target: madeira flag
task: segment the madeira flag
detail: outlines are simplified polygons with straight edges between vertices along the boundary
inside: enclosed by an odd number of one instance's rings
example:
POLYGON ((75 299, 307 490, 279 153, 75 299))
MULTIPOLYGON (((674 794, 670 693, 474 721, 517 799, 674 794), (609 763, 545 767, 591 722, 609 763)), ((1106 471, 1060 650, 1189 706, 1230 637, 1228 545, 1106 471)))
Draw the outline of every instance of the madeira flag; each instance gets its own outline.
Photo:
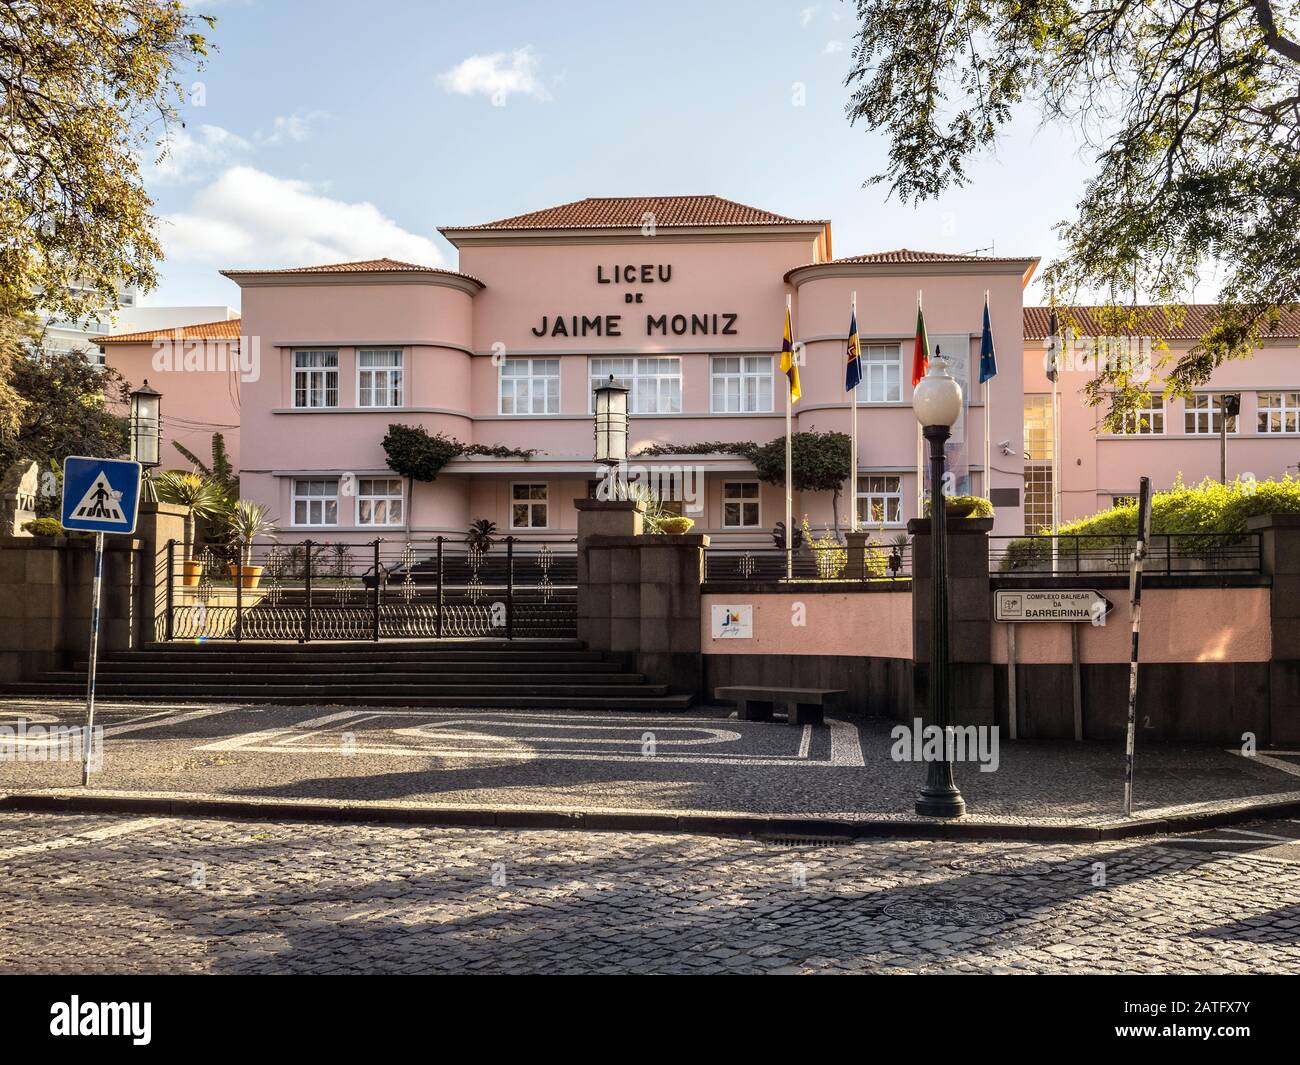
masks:
POLYGON ((787 377, 789 382, 790 398, 792 403, 800 399, 801 393, 799 372, 793 347, 790 311, 788 306, 785 318, 784 336, 782 343, 780 369, 787 377))
POLYGON ((861 344, 856 317, 856 308, 851 309, 851 319, 846 351, 846 365, 845 388, 846 392, 853 392, 858 386, 862 379, 861 352, 861 344))
POLYGON ((912 384, 914 388, 926 374, 928 366, 929 354, 929 342, 920 299, 918 293, 918 309, 912 368, 912 384))

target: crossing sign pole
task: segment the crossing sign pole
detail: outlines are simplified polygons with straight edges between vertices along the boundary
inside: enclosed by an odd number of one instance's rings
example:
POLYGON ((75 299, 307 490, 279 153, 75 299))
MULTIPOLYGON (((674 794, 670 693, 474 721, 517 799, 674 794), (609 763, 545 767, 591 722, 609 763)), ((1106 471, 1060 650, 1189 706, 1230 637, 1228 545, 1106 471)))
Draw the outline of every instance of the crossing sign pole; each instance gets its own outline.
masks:
POLYGON ((82 747, 82 785, 88 785, 94 751, 93 729, 105 533, 131 535, 135 530, 140 491, 141 465, 134 461, 71 456, 64 460, 62 524, 66 530, 95 532, 95 548, 86 703, 86 719, 82 747))
POLYGON ((82 786, 88 785, 92 758, 97 650, 100 621, 100 607, 104 542, 104 532, 96 532, 95 537, 95 555, 92 600, 91 629, 88 662, 86 723, 83 735, 82 786))

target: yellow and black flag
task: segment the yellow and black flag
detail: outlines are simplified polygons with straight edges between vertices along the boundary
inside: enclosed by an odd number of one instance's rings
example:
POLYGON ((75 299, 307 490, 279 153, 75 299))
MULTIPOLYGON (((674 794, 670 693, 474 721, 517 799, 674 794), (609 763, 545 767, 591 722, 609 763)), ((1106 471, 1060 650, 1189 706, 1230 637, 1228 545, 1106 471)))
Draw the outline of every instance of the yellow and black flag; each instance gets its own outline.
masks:
POLYGON ((793 346, 790 308, 787 306, 780 365, 782 373, 786 375, 789 381, 790 397, 792 403, 798 401, 801 395, 799 371, 793 346))

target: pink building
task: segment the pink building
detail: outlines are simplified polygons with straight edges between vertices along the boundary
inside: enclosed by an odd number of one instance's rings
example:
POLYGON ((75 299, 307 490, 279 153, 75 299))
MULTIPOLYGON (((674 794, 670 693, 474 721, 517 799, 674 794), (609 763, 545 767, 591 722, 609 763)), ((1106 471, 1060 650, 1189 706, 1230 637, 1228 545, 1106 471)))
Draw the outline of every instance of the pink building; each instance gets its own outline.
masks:
MULTIPOLYGON (((804 359, 795 430, 850 431, 850 406, 844 388, 844 352, 851 300, 856 293, 865 378, 859 389, 857 486, 845 485, 839 519, 846 529, 851 494, 865 527, 892 537, 917 513, 917 426, 911 410, 910 370, 918 294, 922 295, 929 335, 963 384, 968 403, 949 450, 957 491, 991 495, 997 507, 995 534, 1017 534, 1050 522, 1052 492, 1059 479, 1063 519, 1089 514, 1134 491, 1142 472, 1159 486, 1218 474, 1218 426, 1211 405, 1221 389, 1244 393, 1230 448, 1229 471, 1276 477, 1300 461, 1300 377, 1295 368, 1297 314, 1252 361, 1229 364, 1195 403, 1172 402, 1125 437, 1097 433, 1101 413, 1085 406, 1078 391, 1093 369, 1067 361, 1060 375, 1061 477, 1053 472, 1049 385, 1043 367, 1044 310, 1021 305, 1038 259, 897 251, 834 259, 828 221, 793 219, 711 196, 589 199, 489 223, 441 230, 460 253, 459 272, 383 260, 291 269, 226 271, 243 291, 239 372, 211 368, 155 377, 145 335, 111 338, 108 358, 136 385, 144 375, 164 394, 164 419, 174 428, 236 423, 242 494, 268 504, 286 537, 357 541, 461 534, 477 518, 523 538, 558 539, 576 528, 574 500, 594 490, 592 388, 612 375, 631 389, 631 453, 656 443, 687 451, 633 461, 634 469, 683 494, 682 510, 713 538, 764 541, 785 512, 783 487, 759 482, 748 460, 703 445, 720 442, 768 442, 784 432, 785 386, 777 358, 787 297, 804 359), (536 452, 455 458, 433 482, 407 485, 389 469, 381 442, 391 423, 418 426, 468 444, 536 452), (979 336, 987 292, 1000 371, 986 388, 978 383, 979 336), (985 414, 990 415, 991 473, 982 464, 985 414)), ((832 524, 832 499, 825 492, 797 494, 793 512, 819 530, 832 524)), ((1201 320, 1195 307, 1181 327, 1166 329, 1171 347, 1192 343, 1201 320)))
POLYGON ((242 382, 241 359, 252 359, 248 343, 241 344, 241 322, 238 317, 211 322, 93 338, 103 357, 104 364, 120 372, 133 389, 146 381, 164 396, 161 457, 163 469, 188 469, 192 465, 175 444, 179 444, 207 464, 211 459, 213 434, 221 434, 232 466, 238 471, 240 458, 240 390, 242 382))

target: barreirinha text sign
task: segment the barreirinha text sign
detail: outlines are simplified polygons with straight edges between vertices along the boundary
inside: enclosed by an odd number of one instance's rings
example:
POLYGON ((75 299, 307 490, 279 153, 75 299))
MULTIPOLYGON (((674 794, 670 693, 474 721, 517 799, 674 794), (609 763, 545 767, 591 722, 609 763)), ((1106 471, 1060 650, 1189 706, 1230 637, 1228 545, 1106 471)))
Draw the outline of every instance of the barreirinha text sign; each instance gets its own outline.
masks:
POLYGON ((1015 590, 998 590, 995 594, 995 620, 1001 622, 1064 622, 1068 623, 1089 622, 1098 625, 1113 606, 1100 592, 1088 589, 1019 589, 1015 590))

